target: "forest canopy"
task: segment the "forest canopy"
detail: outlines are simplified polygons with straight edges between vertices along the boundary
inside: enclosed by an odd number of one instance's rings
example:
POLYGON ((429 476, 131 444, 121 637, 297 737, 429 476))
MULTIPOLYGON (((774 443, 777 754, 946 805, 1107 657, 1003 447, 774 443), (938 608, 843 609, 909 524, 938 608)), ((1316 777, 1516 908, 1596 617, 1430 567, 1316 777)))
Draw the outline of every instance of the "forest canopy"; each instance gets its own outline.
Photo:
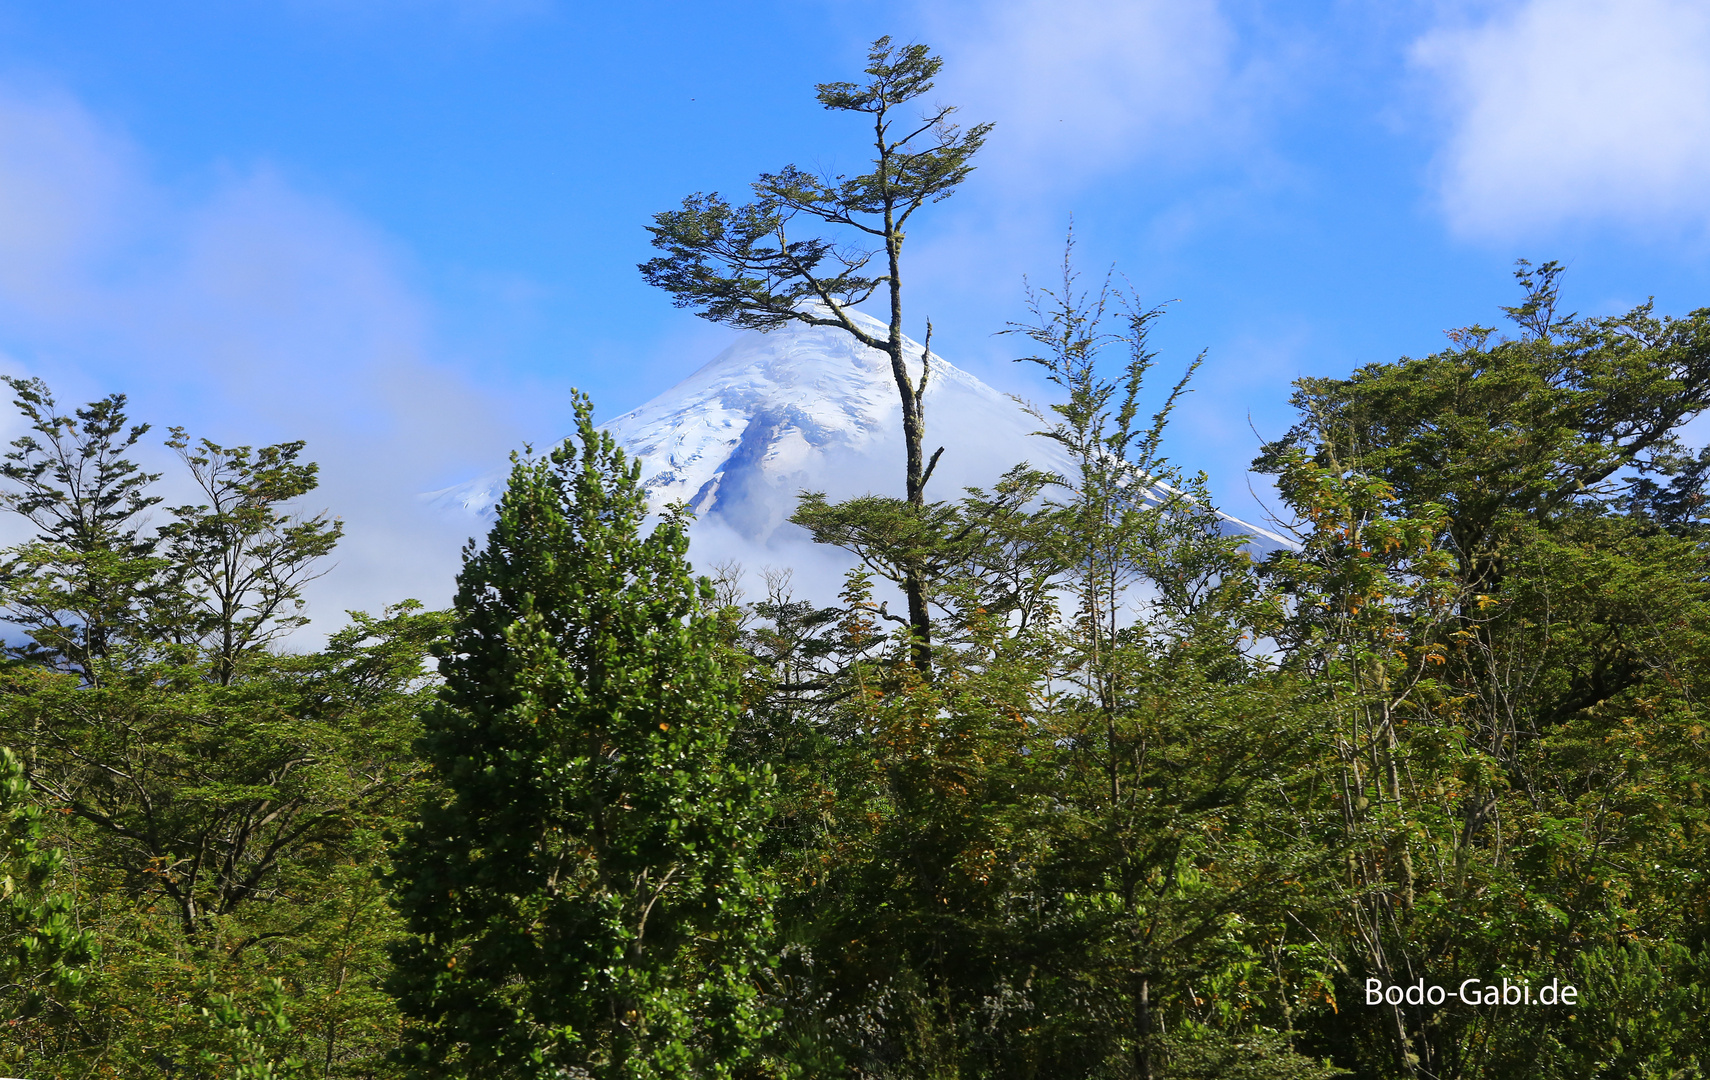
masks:
POLYGON ((1506 328, 1456 329, 1443 350, 1295 383, 1293 428, 1255 450, 1291 544, 1261 549, 1216 512, 1207 482, 1166 455, 1169 421, 1200 360, 1156 379, 1155 307, 1066 263, 1007 338, 1054 390, 1039 426, 1065 468, 1015 463, 991 487, 935 497, 925 386, 902 362, 904 225, 964 180, 989 128, 899 119, 939 71, 930 51, 877 42, 862 83, 822 84, 818 100, 873 130, 873 170, 849 177, 762 173, 750 205, 698 194, 656 218, 648 279, 713 320, 757 327, 813 319, 891 357, 908 434, 902 498, 803 496, 794 521, 856 563, 837 596, 798 596, 782 571, 751 597, 737 568, 696 573, 684 508, 650 506, 638 466, 576 399, 575 434, 543 454, 519 453, 488 533, 467 545, 449 611, 409 601, 349 619, 307 650, 305 591, 342 539, 303 442, 224 446, 171 427, 165 440, 196 500, 167 507, 137 449, 154 436, 117 393, 67 412, 40 379, 6 380, 27 429, 0 463, 4 505, 30 532, 0 563, 0 1066, 29 1078, 937 1078, 1690 1077, 1710 1065, 1710 831, 1704 700, 1710 689, 1710 451, 1691 447, 1685 427, 1710 404, 1710 312, 1562 315, 1560 266, 1520 264, 1506 328), (846 307, 877 297, 889 305, 888 337, 862 340, 846 307), (835 238, 853 228, 877 247, 867 255, 835 238))
POLYGON ((1710 313, 1556 319, 1557 268, 1521 269, 1515 331, 1458 330, 1444 351, 1296 384, 1297 426, 1261 451, 1300 542, 1262 557, 1214 513, 1204 483, 1163 458, 1168 408, 1142 415, 1153 311, 1064 275, 1020 329, 1061 394, 1045 424, 1073 471, 1016 470, 952 502, 804 499, 798 520, 864 560, 835 602, 795 596, 777 573, 757 598, 690 569, 685 517, 651 514, 636 466, 579 404, 579 433, 544 457, 519 457, 490 535, 468 547, 455 608, 360 614, 313 653, 279 648, 339 522, 296 509, 315 484, 302 444, 221 447, 174 429, 167 440, 205 498, 146 525, 155 480, 128 457, 147 433, 116 394, 65 415, 42 382, 11 382, 30 430, 6 457, 7 505, 37 532, 8 551, 0 809, 6 816, 4 1047, 8 1068, 33 1077, 151 1076, 1514 1076, 1690 1075, 1704 1061, 1705 845, 1706 456, 1680 442, 1710 380, 1710 313), (870 568, 920 566, 933 619, 932 668, 921 669, 909 620, 885 623, 870 568), (1575 1005, 1429 1004, 1425 987, 1462 988, 1574 986, 1575 1005), (1372 987, 1421 987, 1413 999, 1371 1002, 1372 987))

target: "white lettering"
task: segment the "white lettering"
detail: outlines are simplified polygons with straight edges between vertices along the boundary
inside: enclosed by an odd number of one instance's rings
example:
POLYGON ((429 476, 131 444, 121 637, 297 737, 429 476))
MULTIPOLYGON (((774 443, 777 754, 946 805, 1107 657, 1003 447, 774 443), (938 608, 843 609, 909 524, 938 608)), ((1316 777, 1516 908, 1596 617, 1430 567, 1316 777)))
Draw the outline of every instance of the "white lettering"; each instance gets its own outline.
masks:
POLYGON ((1518 1006, 1523 1005, 1576 1005, 1579 999, 1579 988, 1560 984, 1559 978, 1540 984, 1535 995, 1529 979, 1516 982, 1504 975, 1499 982, 1485 982, 1479 977, 1468 977, 1455 989, 1427 982, 1426 978, 1420 977, 1410 984, 1386 984, 1381 977, 1368 977, 1365 981, 1365 1001, 1368 1006, 1386 1005, 1393 1006, 1439 1006, 1453 997, 1463 1004, 1475 1006, 1486 1005, 1518 1006))

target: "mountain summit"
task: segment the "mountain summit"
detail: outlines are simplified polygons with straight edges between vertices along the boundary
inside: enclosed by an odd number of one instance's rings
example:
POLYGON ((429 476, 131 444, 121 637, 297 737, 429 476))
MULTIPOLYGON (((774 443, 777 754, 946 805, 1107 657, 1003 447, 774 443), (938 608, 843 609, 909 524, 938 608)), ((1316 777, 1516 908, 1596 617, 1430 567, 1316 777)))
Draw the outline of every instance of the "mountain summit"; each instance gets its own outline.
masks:
MULTIPOLYGON (((714 526, 757 548, 772 547, 801 530, 786 523, 802 490, 822 491, 834 500, 870 493, 902 494, 904 463, 899 397, 887 357, 836 329, 792 324, 769 332, 746 332, 713 360, 660 396, 604 425, 642 465, 642 480, 656 507, 681 499, 697 514, 696 532, 714 526)), ((933 353, 925 396, 926 453, 945 446, 927 497, 956 498, 967 486, 987 486, 1021 461, 1062 471, 1070 465, 1058 444, 1035 434, 1043 424, 1017 400, 999 392, 933 353)), ((488 516, 502 492, 508 473, 497 473, 425 496, 436 504, 488 516)), ((1267 531, 1230 518, 1231 532, 1248 533, 1265 549, 1287 542, 1267 531)), ((920 378, 922 348, 911 340, 906 345, 911 378, 920 378)), ((876 319, 856 312, 854 317, 880 337, 887 331, 876 319)))

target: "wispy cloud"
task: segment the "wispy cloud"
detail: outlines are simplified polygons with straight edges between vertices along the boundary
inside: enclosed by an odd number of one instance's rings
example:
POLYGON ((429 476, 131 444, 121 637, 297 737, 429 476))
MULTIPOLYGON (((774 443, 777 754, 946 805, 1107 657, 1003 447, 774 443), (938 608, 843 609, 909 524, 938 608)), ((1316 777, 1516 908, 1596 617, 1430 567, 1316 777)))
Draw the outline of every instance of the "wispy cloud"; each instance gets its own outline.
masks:
POLYGON ((1417 41, 1412 57, 1439 87, 1449 125, 1439 164, 1441 204, 1452 226, 1463 234, 1509 238, 1573 221, 1610 221, 1654 227, 1710 223, 1710 9, 1695 0, 1532 0, 1499 8, 1482 21, 1438 28, 1417 41))
POLYGON ((993 166, 1032 186, 1069 186, 1132 162, 1140 152, 1185 142, 1178 137, 1191 130, 1196 148, 1215 141, 1237 120, 1232 103, 1235 33, 1216 0, 980 0, 956 4, 935 4, 926 9, 927 40, 946 43, 948 97, 966 103, 967 118, 997 121, 1001 133, 988 154, 993 166))
POLYGON ((0 88, 0 344, 14 364, 50 381, 69 405, 83 395, 128 391, 138 418, 180 425, 229 445, 306 438, 324 476, 317 502, 346 519, 350 536, 317 596, 324 616, 346 607, 373 607, 411 595, 438 602, 448 598, 463 524, 444 520, 416 505, 415 494, 499 459, 516 437, 514 413, 437 353, 430 309, 408 284, 407 263, 383 236, 329 200, 306 193, 266 166, 229 170, 190 196, 150 175, 141 151, 70 97, 0 88))
POLYGON ((137 203, 140 192, 131 179, 136 169, 128 145, 103 129, 71 99, 55 94, 22 95, 0 92, 0 303, 7 307, 8 322, 44 326, 73 319, 91 304, 104 258, 121 238, 134 239, 136 222, 143 214, 137 203))

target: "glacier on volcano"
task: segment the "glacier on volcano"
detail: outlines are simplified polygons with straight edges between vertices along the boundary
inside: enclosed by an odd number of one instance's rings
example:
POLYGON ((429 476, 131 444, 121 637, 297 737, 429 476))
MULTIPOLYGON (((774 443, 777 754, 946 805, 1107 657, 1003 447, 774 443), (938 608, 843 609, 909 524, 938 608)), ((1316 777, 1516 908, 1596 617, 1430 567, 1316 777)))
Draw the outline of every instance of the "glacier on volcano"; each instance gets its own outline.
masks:
MULTIPOLYGON (((788 521, 802 491, 822 491, 833 501, 868 493, 902 495, 904 459, 899 396, 887 355, 862 345, 840 329, 791 324, 768 332, 747 332, 707 364, 659 397, 603 425, 642 466, 641 478, 656 509, 681 499, 697 514, 690 541, 698 566, 722 558, 790 562, 805 554, 797 545, 812 546, 804 530, 788 521)), ((1068 471, 1069 461, 1059 444, 1036 434, 1044 424, 1022 404, 954 366, 933 351, 925 396, 926 453, 945 447, 927 495, 945 499, 958 498, 967 486, 986 487, 1023 460, 1044 469, 1068 471)), ((436 504, 489 518, 509 475, 505 471, 423 496, 436 504)), ((1275 533, 1226 516, 1228 532, 1252 536, 1255 550, 1272 550, 1289 542, 1275 533)), ((920 378, 922 348, 910 340, 905 349, 912 379, 920 378)), ((880 321, 857 312, 852 315, 876 337, 887 333, 880 321)))

